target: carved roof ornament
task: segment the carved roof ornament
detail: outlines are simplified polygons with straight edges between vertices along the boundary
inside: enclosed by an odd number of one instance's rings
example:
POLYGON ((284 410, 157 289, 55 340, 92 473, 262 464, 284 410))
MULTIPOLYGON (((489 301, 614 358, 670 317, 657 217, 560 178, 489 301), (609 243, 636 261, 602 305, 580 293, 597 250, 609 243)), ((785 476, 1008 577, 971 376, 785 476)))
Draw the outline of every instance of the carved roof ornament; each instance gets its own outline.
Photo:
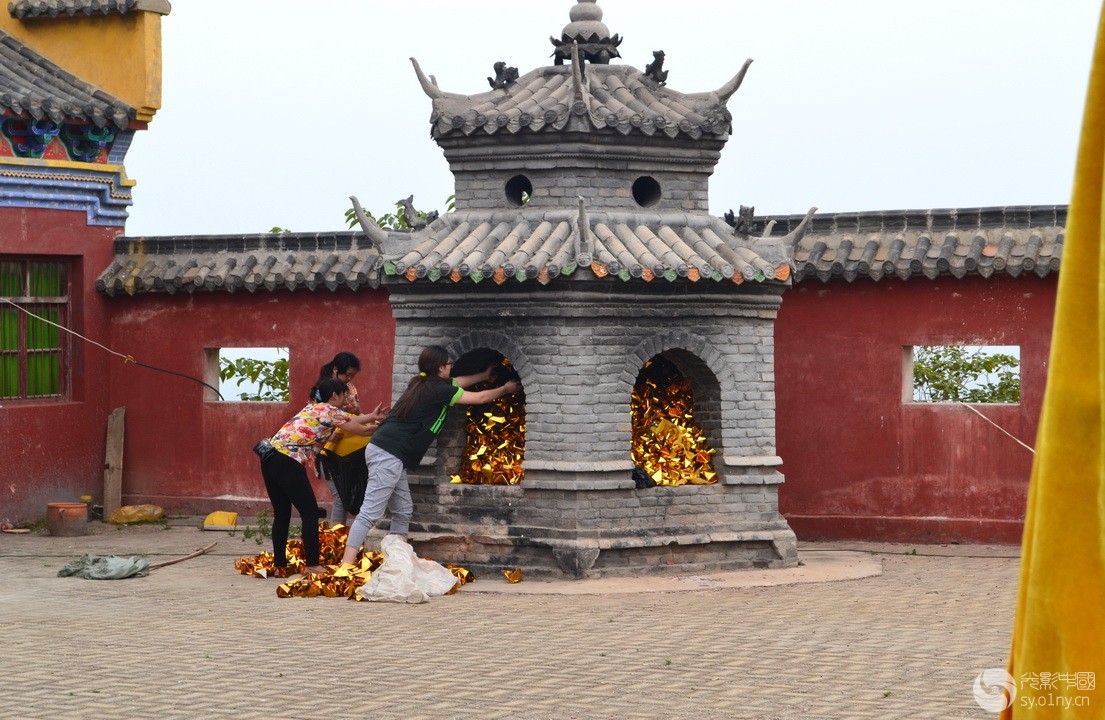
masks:
POLYGON ((754 217, 755 208, 741 205, 739 211, 739 215, 735 215, 731 208, 723 217, 726 223, 732 227, 734 235, 744 238, 748 238, 750 234, 754 217))
POLYGON ((656 82, 658 86, 665 86, 668 75, 668 71, 663 69, 663 65, 665 58, 665 53, 663 50, 653 51, 654 61, 646 65, 644 72, 646 76, 656 82))
POLYGON ((550 41, 555 48, 553 55, 555 65, 561 65, 567 60, 571 59, 573 44, 578 44, 581 61, 597 64, 609 64, 611 59, 621 57, 618 48, 622 41, 619 35, 611 36, 608 27, 601 22, 603 13, 596 0, 580 0, 570 11, 570 23, 564 27, 560 41, 550 36, 550 41))
POLYGON ((371 218, 364 211, 356 196, 350 196, 355 216, 369 242, 369 248, 373 250, 376 255, 380 255, 380 249, 387 238, 387 235, 379 225, 371 218))
MULTIPOLYGON (((812 219, 818 207, 811 207, 797 225, 786 235, 779 239, 784 246, 792 247, 804 237, 812 219)), ((762 235, 754 240, 772 240, 771 234, 777 221, 773 219, 766 223, 762 235)), ((734 233, 747 239, 750 235, 750 226, 743 230, 739 227, 734 227, 734 233)), ((754 212, 754 208, 748 208, 741 206, 742 217, 747 209, 749 216, 754 212)), ((731 209, 726 218, 727 223, 732 213, 731 209)), ((737 219, 737 224, 741 224, 741 219, 737 219)))
POLYGON ((519 77, 519 70, 515 67, 508 67, 504 61, 499 61, 494 63, 495 78, 487 77, 488 81, 492 89, 504 89, 511 84, 517 81, 519 77))
POLYGON ((435 210, 430 212, 423 217, 413 206, 413 194, 407 198, 399 201, 402 207, 401 211, 408 226, 415 231, 421 230, 438 218, 439 213, 435 210))

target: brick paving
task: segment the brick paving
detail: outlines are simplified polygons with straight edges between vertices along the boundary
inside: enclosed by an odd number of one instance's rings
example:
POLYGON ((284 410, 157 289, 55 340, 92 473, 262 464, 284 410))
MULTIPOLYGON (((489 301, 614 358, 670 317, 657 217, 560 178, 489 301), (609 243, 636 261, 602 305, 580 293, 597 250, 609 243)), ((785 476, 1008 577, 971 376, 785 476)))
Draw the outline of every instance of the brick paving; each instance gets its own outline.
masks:
MULTIPOLYGON (((0 718, 63 720, 67 718, 620 718, 988 718, 972 699, 972 681, 983 668, 1005 666, 1018 571, 1017 548, 915 548, 864 546, 862 556, 882 562, 883 574, 865 579, 768 587, 730 587, 664 592, 557 594, 557 583, 548 583, 549 594, 488 592, 499 579, 486 578, 452 596, 413 606, 326 599, 277 599, 275 581, 240 576, 231 566, 236 557, 260 551, 254 542, 188 528, 135 528, 78 538, 0 535, 0 628, 0 718), (146 578, 107 582, 55 577, 58 569, 82 552, 144 554, 153 562, 186 554, 217 539, 214 553, 154 571, 146 578)), ((804 557, 841 546, 802 545, 804 557)))

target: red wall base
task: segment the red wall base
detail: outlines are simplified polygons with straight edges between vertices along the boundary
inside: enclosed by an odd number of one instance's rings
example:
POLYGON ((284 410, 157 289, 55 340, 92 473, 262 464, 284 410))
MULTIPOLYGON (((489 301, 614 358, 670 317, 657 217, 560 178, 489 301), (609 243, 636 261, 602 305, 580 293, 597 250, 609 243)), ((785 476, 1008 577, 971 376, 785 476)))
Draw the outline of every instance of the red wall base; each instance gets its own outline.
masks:
POLYGON ((1001 544, 1020 545, 1025 521, 978 518, 950 518, 890 516, 796 515, 784 514, 799 540, 811 541, 847 540, 929 544, 953 543, 972 544, 1001 544))

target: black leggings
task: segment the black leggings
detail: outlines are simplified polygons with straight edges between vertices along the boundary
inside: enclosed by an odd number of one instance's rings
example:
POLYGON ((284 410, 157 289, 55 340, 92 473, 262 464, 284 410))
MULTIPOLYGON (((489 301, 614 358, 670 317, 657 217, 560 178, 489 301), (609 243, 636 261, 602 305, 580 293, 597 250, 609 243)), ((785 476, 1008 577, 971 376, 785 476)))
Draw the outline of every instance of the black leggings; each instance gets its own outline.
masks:
POLYGON ((319 545, 318 524, 321 514, 304 466, 289 456, 277 451, 262 463, 262 472, 269 497, 273 507, 272 537, 275 566, 287 565, 286 547, 291 515, 291 506, 295 506, 301 517, 305 565, 312 566, 319 564, 319 545))

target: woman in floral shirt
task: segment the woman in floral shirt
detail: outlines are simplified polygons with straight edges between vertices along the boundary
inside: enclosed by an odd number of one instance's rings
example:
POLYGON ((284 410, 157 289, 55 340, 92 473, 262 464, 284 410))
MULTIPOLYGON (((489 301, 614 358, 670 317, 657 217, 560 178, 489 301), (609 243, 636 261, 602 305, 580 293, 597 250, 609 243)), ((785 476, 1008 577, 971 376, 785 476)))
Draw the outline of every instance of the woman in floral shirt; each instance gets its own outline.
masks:
POLYGON ((306 572, 318 573, 326 571, 319 566, 318 523, 321 513, 305 470, 314 454, 329 438, 336 428, 360 436, 369 436, 381 420, 378 414, 351 415, 340 408, 347 401, 348 389, 345 383, 336 379, 327 379, 315 387, 322 402, 311 402, 271 437, 275 452, 262 462, 262 472, 273 510, 272 534, 275 566, 280 567, 287 565, 286 546, 292 505, 301 515, 306 572))

